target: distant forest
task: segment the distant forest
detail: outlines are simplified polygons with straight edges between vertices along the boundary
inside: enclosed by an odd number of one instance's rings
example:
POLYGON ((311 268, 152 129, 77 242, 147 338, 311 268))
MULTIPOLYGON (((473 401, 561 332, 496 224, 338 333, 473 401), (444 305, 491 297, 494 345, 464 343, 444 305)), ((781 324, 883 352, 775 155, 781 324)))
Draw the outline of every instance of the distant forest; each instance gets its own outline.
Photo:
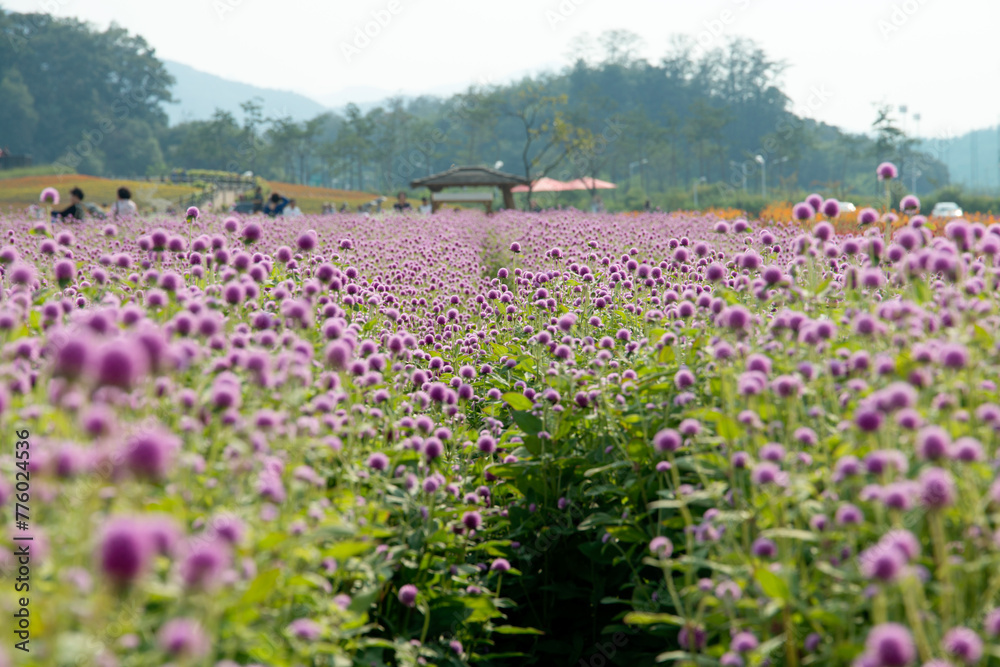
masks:
POLYGON ((657 63, 638 57, 639 39, 628 31, 610 31, 593 40, 579 39, 569 65, 564 70, 501 85, 473 86, 451 97, 393 98, 364 112, 355 105, 302 122, 265 116, 258 100, 246 100, 241 117, 220 110, 210 119, 169 126, 162 105, 171 100, 172 79, 145 40, 116 26, 100 32, 79 20, 0 12, 0 146, 76 172, 117 177, 159 175, 178 168, 253 172, 269 179, 389 193, 407 188, 410 180, 460 164, 485 164, 535 179, 545 175, 562 180, 590 176, 616 182, 619 205, 638 206, 645 200, 671 208, 686 204, 697 188, 703 203, 754 208, 766 187, 771 199, 791 198, 812 189, 844 199, 874 197, 879 193, 873 166, 884 159, 898 163, 902 183, 922 194, 949 185, 948 169, 931 151, 924 151, 895 124, 888 108, 872 110, 873 136, 857 135, 796 115, 781 88, 782 67, 748 39, 733 39, 710 51, 696 50, 694 42, 680 37, 657 63))

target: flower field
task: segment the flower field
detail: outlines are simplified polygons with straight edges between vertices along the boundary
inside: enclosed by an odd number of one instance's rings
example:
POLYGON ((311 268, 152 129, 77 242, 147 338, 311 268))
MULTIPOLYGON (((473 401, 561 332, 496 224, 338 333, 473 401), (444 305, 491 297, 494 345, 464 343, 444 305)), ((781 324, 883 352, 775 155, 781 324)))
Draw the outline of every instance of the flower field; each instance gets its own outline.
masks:
POLYGON ((444 213, 430 217, 191 218, 138 220, 124 226, 42 224, 17 217, 1 217, 0 418, 0 617, 15 620, 0 649, 2 665, 331 665, 850 665, 884 667, 1000 664, 1000 485, 995 472, 1000 421, 997 272, 1000 226, 957 220, 933 234, 918 215, 890 233, 877 223, 848 235, 815 218, 816 205, 774 225, 690 214, 444 213))

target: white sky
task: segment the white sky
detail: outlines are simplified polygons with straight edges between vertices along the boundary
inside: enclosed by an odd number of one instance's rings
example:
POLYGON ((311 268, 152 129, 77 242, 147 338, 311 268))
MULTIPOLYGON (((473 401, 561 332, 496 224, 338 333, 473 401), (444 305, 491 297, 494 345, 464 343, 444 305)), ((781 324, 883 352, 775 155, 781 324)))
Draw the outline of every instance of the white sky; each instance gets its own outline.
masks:
POLYGON ((363 103, 391 94, 450 93, 478 81, 504 82, 517 75, 562 67, 572 37, 584 32, 596 35, 607 29, 628 29, 643 36, 648 57, 657 58, 667 51, 670 35, 684 33, 712 42, 711 28, 722 36, 752 37, 773 58, 788 62, 782 85, 800 113, 856 131, 868 130, 876 101, 909 106, 908 130, 916 129, 912 113, 921 113, 920 134, 933 138, 1000 123, 1000 56, 996 36, 1000 15, 999 0, 599 0, 168 0, 0 0, 0 5, 11 11, 38 11, 78 17, 104 28, 112 20, 146 38, 161 56, 224 77, 261 86, 299 92, 324 103, 342 102, 345 93, 363 103), (378 12, 389 19, 367 46, 348 58, 343 50, 378 12))

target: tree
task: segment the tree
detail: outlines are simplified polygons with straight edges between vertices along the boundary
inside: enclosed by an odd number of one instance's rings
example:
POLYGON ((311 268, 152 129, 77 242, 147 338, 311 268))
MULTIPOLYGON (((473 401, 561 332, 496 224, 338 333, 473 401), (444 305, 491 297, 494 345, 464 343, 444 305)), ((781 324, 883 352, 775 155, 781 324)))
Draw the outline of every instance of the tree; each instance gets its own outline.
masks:
POLYGON ((506 105, 505 115, 515 120, 517 125, 523 132, 523 144, 520 156, 526 178, 529 182, 526 203, 526 209, 530 204, 535 180, 546 176, 556 168, 578 144, 580 137, 579 133, 564 116, 559 107, 566 104, 566 96, 552 96, 544 93, 545 85, 526 81, 523 86, 506 105))
POLYGON ((9 68, 0 81, 0 128, 3 128, 3 133, 0 137, 0 145, 10 149, 16 154, 20 154, 30 152, 36 127, 38 126, 39 116, 34 107, 34 99, 17 68, 9 68))

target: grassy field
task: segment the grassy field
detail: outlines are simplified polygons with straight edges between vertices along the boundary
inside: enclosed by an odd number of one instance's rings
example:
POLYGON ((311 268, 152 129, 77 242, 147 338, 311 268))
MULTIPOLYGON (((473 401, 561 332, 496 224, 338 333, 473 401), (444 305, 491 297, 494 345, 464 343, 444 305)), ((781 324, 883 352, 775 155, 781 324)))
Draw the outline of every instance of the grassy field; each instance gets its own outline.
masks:
MULTIPOLYGON (((116 200, 116 190, 123 185, 129 188, 140 210, 144 212, 165 210, 167 206, 201 191, 189 184, 162 183, 157 181, 115 180, 77 174, 63 175, 40 173, 23 174, 24 170, 17 170, 23 173, 12 174, 8 178, 0 171, 0 211, 12 210, 20 211, 33 204, 39 203, 39 195, 44 187, 55 187, 60 193, 60 208, 69 203, 69 190, 78 186, 85 192, 86 200, 106 207, 116 200)), ((373 200, 377 195, 370 193, 340 190, 277 182, 266 182, 264 186, 265 194, 277 192, 287 197, 296 199, 304 214, 321 213, 324 202, 332 202, 339 208, 345 201, 353 212, 358 205, 373 200)))
POLYGON ((286 197, 295 199, 300 209, 307 214, 317 214, 321 212, 324 203, 333 203, 338 209, 345 201, 353 212, 358 205, 374 200, 378 195, 364 192, 332 189, 312 186, 274 182, 267 182, 264 188, 266 192, 276 192, 286 197))
POLYGON ((116 190, 123 185, 131 189, 133 198, 142 211, 165 209, 167 205, 199 191, 190 185, 141 181, 113 180, 77 174, 69 175, 44 175, 26 176, 0 180, 0 210, 12 209, 16 211, 22 210, 30 205, 39 203, 39 195, 43 188, 51 186, 60 192, 60 208, 69 203, 69 191, 74 187, 80 187, 86 195, 85 200, 107 207, 116 200, 116 190))

